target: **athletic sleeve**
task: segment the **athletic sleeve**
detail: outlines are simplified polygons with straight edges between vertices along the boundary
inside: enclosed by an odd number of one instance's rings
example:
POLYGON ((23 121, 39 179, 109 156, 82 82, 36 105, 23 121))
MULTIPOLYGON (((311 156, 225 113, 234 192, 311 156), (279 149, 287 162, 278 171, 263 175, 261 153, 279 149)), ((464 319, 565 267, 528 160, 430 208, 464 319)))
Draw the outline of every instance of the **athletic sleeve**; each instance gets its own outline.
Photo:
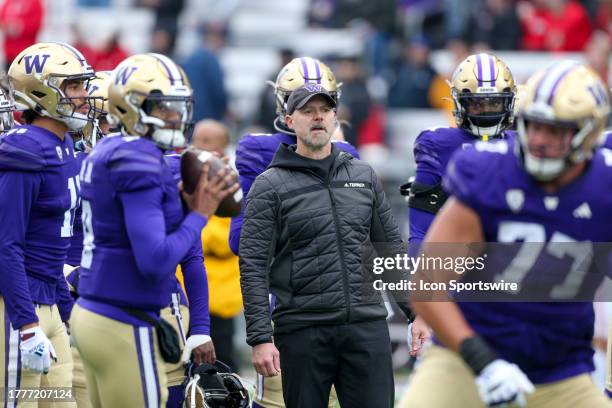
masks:
POLYGON ((162 203, 163 192, 160 187, 128 192, 123 192, 118 195, 123 207, 123 212, 128 235, 139 271, 147 278, 158 278, 174 272, 181 259, 185 256, 194 243, 199 241, 200 233, 206 222, 206 218, 196 212, 192 212, 187 215, 177 230, 167 235, 162 203))
POLYGON ((247 136, 240 141, 236 151, 236 155, 235 164, 239 174, 239 179, 243 194, 243 204, 240 214, 236 217, 232 218, 230 226, 229 245, 234 254, 239 255, 239 250, 240 236, 242 228, 244 211, 246 207, 246 198, 257 176, 264 172, 267 167, 266 163, 261 152, 261 147, 254 137, 247 136))
POLYGON ((189 301, 190 321, 190 335, 201 334, 210 335, 209 297, 207 276, 203 256, 201 239, 198 239, 196 243, 190 248, 187 254, 181 262, 181 268, 183 275, 186 292, 189 301))
POLYGON ((27 324, 37 322, 38 320, 30 294, 24 263, 25 239, 28 222, 32 204, 37 196, 42 182, 42 175, 32 172, 12 172, 0 171, 0 197, 4 197, 0 202, 0 243, 0 292, 3 298, 8 315, 13 328, 17 329, 27 324))

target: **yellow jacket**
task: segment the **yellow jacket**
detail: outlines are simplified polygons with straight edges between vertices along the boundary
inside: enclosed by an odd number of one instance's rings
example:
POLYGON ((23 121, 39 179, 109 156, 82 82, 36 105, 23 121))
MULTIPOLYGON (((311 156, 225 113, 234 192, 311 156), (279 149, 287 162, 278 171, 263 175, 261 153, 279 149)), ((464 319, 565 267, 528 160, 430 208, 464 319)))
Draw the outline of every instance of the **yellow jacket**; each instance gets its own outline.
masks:
POLYGON ((223 218, 212 216, 202 232, 202 241, 205 267, 207 272, 209 291, 209 302, 210 314, 225 318, 230 318, 239 314, 243 307, 240 283, 239 264, 238 257, 230 250, 228 242, 230 226, 230 218, 223 218))

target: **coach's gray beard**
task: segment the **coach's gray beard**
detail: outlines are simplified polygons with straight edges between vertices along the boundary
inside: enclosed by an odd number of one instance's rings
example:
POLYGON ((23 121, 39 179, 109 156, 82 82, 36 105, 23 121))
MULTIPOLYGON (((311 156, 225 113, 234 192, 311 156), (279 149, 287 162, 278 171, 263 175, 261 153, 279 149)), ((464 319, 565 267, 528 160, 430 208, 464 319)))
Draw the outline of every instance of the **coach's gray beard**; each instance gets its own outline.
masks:
POLYGON ((312 138, 306 137, 300 137, 300 139, 305 146, 308 147, 309 150, 314 151, 318 151, 322 150, 325 146, 327 146, 330 140, 331 140, 332 134, 326 131, 327 136, 325 140, 317 141, 313 136, 312 138))

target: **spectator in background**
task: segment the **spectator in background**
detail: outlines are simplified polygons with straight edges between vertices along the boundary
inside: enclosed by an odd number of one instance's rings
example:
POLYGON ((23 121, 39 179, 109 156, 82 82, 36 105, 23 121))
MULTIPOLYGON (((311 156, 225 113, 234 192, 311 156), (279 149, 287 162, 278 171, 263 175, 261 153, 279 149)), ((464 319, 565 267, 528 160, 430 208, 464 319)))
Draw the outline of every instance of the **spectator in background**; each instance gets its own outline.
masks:
POLYGON ((276 72, 286 65, 295 58, 295 53, 290 49, 282 49, 279 51, 280 57, 280 65, 272 74, 268 79, 267 85, 272 85, 264 88, 260 97, 259 108, 254 124, 262 129, 266 132, 274 132, 273 124, 277 116, 277 104, 274 86, 276 79, 276 72))
POLYGON ((309 9, 308 14, 308 24, 310 27, 325 28, 329 28, 332 24, 332 19, 334 14, 335 4, 334 0, 311 0, 309 9))
MULTIPOLYGON (((238 258, 231 250, 228 243, 231 218, 222 218, 212 215, 202 232, 202 243, 209 290, 210 332, 215 348, 217 359, 228 365, 232 372, 237 372, 239 368, 235 358, 233 342, 234 330, 234 318, 242 311, 242 300, 238 258)), ((199 149, 215 152, 223 156, 230 141, 228 130, 222 123, 212 120, 204 120, 197 123, 193 136, 192 145, 199 149)))
POLYGON ((599 30, 604 32, 608 34, 609 39, 608 41, 612 42, 612 0, 599 0, 599 7, 598 7, 594 25, 595 30, 599 30))
POLYGON ((360 132, 364 123, 369 117, 371 109, 371 100, 367 89, 365 76, 361 68, 360 62, 356 56, 342 57, 337 60, 334 69, 339 83, 342 83, 341 92, 337 114, 338 120, 342 120, 350 123, 344 130, 344 136, 346 141, 354 146, 359 147, 360 132))
POLYGON ((475 10, 474 5, 471 1, 467 2, 463 0, 442 0, 444 4, 444 25, 447 38, 462 38, 469 29, 467 23, 472 10, 475 10))
POLYGON ((169 56, 172 56, 174 51, 175 43, 178 32, 178 18, 184 6, 184 0, 138 0, 137 4, 143 7, 149 8, 153 10, 155 14, 155 20, 151 43, 151 51, 169 56))
POLYGON ((0 6, 0 29, 3 34, 4 65, 7 69, 16 56, 23 50, 36 42, 44 17, 44 9, 43 0, 4 0, 0 6))
POLYGON ((534 0, 533 3, 524 1, 518 4, 517 11, 523 28, 522 49, 536 51, 582 51, 591 35, 592 29, 591 22, 584 6, 575 0, 534 0))
POLYGON ((612 55, 612 47, 610 41, 610 37, 605 33, 598 31, 591 38, 585 49, 585 58, 589 66, 595 70, 600 76, 603 81, 609 86, 612 84, 611 79, 610 62, 610 58, 612 55))
POLYGON ((218 52, 222 46, 223 42, 223 36, 221 28, 210 25, 206 25, 203 30, 202 43, 187 59, 184 63, 183 67, 188 77, 194 91, 195 103, 193 115, 193 120, 197 121, 208 118, 222 121, 227 109, 228 99, 224 83, 224 75, 216 52, 218 52))
POLYGON ((105 41, 101 42, 102 46, 94 50, 95 54, 92 65, 96 71, 100 71, 113 70, 121 61, 129 56, 128 52, 122 48, 119 42, 119 33, 113 32, 105 41))
POLYGON ((84 38, 79 28, 75 23, 72 27, 75 47, 81 51, 95 71, 111 71, 124 59, 130 55, 121 46, 119 42, 119 33, 116 31, 110 31, 107 33, 100 33, 100 41, 96 41, 101 45, 97 47, 88 46, 88 41, 84 38))
POLYGON ((432 107, 429 98, 430 88, 437 74, 430 62, 430 49, 428 41, 423 37, 414 37, 404 48, 403 59, 398 70, 396 80, 391 88, 388 101, 389 107, 396 108, 428 108, 432 107))
POLYGON ((522 33, 517 13, 512 0, 485 0, 484 6, 473 11, 469 19, 468 29, 466 32, 466 39, 476 47, 480 49, 509 50, 515 50, 519 48, 519 44, 522 33))
MULTIPOLYGON (((585 59, 588 65, 598 73, 602 80, 608 87, 612 86, 612 72, 610 64, 610 58, 612 55, 612 46, 610 41, 610 37, 606 32, 598 31, 594 33, 586 47, 585 52, 585 59)), ((609 115, 606 126, 608 127, 612 126, 612 115, 609 115)))
POLYGON ((359 26, 359 22, 367 22, 369 29, 364 30, 366 34, 365 37, 367 63, 371 66, 368 67, 372 74, 384 76, 389 68, 389 43, 393 35, 395 35, 397 28, 396 16, 397 6, 395 0, 380 0, 376 1, 368 0, 335 0, 335 7, 332 19, 332 26, 340 28, 345 28, 350 25, 359 26))

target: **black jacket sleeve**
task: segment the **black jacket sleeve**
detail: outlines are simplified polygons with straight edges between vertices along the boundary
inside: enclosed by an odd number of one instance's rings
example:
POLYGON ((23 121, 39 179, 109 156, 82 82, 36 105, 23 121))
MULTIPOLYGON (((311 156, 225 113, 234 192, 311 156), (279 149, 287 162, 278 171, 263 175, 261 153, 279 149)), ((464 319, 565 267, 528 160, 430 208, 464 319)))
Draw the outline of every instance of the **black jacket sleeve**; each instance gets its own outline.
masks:
POLYGON ((269 273, 278 235, 277 226, 277 217, 280 200, 272 184, 263 175, 259 175, 255 180, 247 197, 239 248, 240 279, 246 323, 247 343, 251 346, 272 341, 272 330, 269 298, 269 273))
MULTIPOLYGON (((393 216, 391 208, 387 200, 381 184, 376 174, 373 171, 372 178, 372 183, 375 195, 375 206, 372 217, 371 236, 372 243, 402 244, 402 240, 398 225, 393 216)), ((410 322, 414 321, 415 316, 409 306, 408 299, 401 298, 401 292, 393 291, 392 296, 400 309, 410 322)), ((396 276, 384 276, 383 278, 389 280, 396 280, 401 277, 396 276)), ((403 245, 397 245, 397 249, 403 248, 403 245)))

